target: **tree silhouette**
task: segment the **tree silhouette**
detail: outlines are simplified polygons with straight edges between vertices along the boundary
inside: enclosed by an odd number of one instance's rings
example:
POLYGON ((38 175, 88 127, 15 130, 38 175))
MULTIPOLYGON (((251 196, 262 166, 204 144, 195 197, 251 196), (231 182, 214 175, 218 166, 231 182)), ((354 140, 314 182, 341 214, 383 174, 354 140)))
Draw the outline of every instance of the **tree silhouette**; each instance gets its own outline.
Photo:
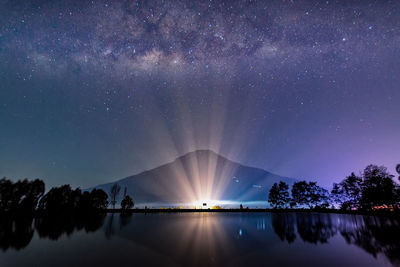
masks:
POLYGON ((382 166, 372 165, 368 165, 365 169, 363 173, 364 179, 362 187, 362 191, 361 202, 362 207, 369 210, 378 206, 387 206, 387 207, 395 205, 396 201, 397 201, 396 186, 393 180, 394 176, 388 173, 386 167, 382 166))
POLYGON ((400 180, 400 163, 396 165, 396 171, 399 175, 398 179, 400 180))
POLYGON ((116 183, 111 187, 110 191, 110 195, 111 203, 113 207, 114 210, 115 208, 115 206, 117 197, 119 194, 121 188, 119 184, 117 183, 116 183))
POLYGON ((311 205, 315 207, 324 208, 328 207, 329 205, 328 201, 329 201, 328 191, 325 189, 319 186, 318 186, 316 182, 309 182, 309 200, 311 205))
POLYGON ((125 196, 121 202, 121 206, 122 210, 125 210, 123 211, 130 209, 134 207, 134 203, 132 199, 129 195, 125 195, 125 196))
POLYGON ((43 211, 50 212, 60 213, 61 212, 84 212, 94 210, 102 209, 106 209, 108 205, 107 198, 108 200, 108 195, 104 191, 100 189, 94 189, 90 192, 83 192, 78 188, 73 191, 69 185, 64 185, 60 187, 55 187, 50 190, 41 200, 39 204, 39 209, 43 211))
POLYGON ((41 200, 39 204, 39 208, 48 212, 56 212, 71 211, 78 207, 79 197, 81 193, 80 189, 72 190, 70 185, 65 185, 58 187, 53 187, 41 200))
POLYGON ((275 208, 277 207, 279 192, 278 184, 276 183, 275 182, 269 191, 268 202, 275 208))
POLYGON ((125 185, 124 190, 123 197, 124 199, 127 194, 127 188, 125 185))
POLYGON ((13 183, 9 180, 5 178, 2 178, 0 181, 0 211, 6 212, 11 211, 13 204, 13 183))
POLYGON ((292 201, 300 206, 307 206, 310 208, 320 206, 327 207, 329 198, 328 195, 328 191, 322 187, 318 186, 316 182, 299 181, 294 184, 292 188, 292 201))
POLYGON ((93 189, 90 193, 91 207, 95 209, 106 209, 108 205, 108 200, 107 202, 108 196, 103 190, 99 189, 93 189))
POLYGON ((310 205, 310 197, 309 190, 310 192, 309 185, 306 181, 300 181, 295 183, 294 183, 292 187, 292 199, 295 204, 296 202, 296 205, 304 206, 305 205, 310 205))
POLYGON ((21 198, 20 205, 20 209, 24 211, 28 211, 31 212, 35 210, 37 206, 38 201, 43 195, 45 191, 45 185, 43 181, 38 179, 33 180, 35 181, 27 182, 26 180, 26 188, 24 193, 21 198))
POLYGON ((355 209, 359 207, 360 202, 361 198, 362 186, 362 178, 357 176, 353 173, 337 185, 335 182, 331 193, 331 197, 334 202, 340 205, 342 209, 355 209))
POLYGON ((40 198, 43 194, 45 190, 44 182, 38 179, 32 181, 28 181, 27 179, 14 183, 6 178, 0 179, 0 211, 7 212, 15 212, 32 213, 36 209, 37 203, 40 198))
POLYGON ((108 196, 103 190, 99 189, 93 189, 90 193, 86 191, 82 193, 79 200, 78 207, 77 207, 79 211, 96 210, 106 209, 108 205, 108 196))
POLYGON ((342 187, 337 183, 333 183, 333 187, 331 191, 331 200, 334 204, 338 204, 341 205, 341 202, 342 204, 344 198, 343 197, 344 193, 342 187))
POLYGON ((289 190, 288 192, 289 186, 284 182, 280 181, 280 184, 274 183, 269 192, 269 196, 268 201, 274 208, 281 208, 286 207, 290 199, 289 196, 289 190))

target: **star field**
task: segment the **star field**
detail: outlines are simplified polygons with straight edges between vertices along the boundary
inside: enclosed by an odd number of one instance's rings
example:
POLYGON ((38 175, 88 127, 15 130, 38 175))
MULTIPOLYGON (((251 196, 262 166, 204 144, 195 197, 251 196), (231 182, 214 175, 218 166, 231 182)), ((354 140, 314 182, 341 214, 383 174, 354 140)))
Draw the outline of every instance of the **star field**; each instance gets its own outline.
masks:
POLYGON ((385 164, 392 172, 400 154, 399 100, 400 96, 400 4, 396 1, 99 1, 5 1, 0 1, 0 174, 14 179, 41 177, 50 185, 66 183, 84 187, 126 176, 172 160, 177 156, 195 149, 209 148, 237 161, 291 177, 317 180, 324 184, 340 180, 352 171, 360 170, 370 163, 385 164))

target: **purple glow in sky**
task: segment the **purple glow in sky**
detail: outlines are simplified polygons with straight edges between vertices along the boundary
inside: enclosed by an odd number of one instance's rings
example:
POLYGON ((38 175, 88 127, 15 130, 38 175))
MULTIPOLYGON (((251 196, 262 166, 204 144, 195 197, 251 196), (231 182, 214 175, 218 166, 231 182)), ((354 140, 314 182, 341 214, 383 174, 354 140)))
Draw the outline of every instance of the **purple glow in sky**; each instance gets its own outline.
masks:
POLYGON ((386 165, 394 175, 395 163, 400 163, 400 3, 396 1, 147 1, 4 1, 0 2, 0 175, 15 179, 40 177, 50 186, 69 183, 75 186, 88 187, 155 167, 195 149, 211 149, 233 160, 289 177, 316 180, 327 186, 372 163, 386 165))

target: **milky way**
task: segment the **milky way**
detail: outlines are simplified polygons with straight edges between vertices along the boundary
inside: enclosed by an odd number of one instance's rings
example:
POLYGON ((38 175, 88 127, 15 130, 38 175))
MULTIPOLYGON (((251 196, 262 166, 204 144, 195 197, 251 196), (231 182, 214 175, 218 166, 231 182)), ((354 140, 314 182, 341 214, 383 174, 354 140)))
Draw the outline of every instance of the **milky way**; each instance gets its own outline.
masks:
POLYGON ((41 177, 51 185, 66 183, 84 187, 118 178, 157 166, 191 150, 209 148, 234 160, 292 177, 317 180, 327 185, 370 163, 385 164, 391 171, 400 159, 400 87, 400 3, 395 1, 21 1, 0 1, 0 175, 12 178, 41 177))

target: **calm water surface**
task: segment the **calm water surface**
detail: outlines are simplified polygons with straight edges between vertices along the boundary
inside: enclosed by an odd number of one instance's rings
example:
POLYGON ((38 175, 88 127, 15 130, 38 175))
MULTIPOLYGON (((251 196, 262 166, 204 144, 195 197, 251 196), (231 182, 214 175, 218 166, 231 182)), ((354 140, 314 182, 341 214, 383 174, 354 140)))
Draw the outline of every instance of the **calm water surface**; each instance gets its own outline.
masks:
POLYGON ((112 214, 75 219, 69 218, 44 218, 39 220, 7 221, 0 221, 0 266, 172 266, 361 266, 400 266, 400 225, 398 220, 379 217, 310 213, 165 213, 158 214, 134 214, 127 216, 112 214))

